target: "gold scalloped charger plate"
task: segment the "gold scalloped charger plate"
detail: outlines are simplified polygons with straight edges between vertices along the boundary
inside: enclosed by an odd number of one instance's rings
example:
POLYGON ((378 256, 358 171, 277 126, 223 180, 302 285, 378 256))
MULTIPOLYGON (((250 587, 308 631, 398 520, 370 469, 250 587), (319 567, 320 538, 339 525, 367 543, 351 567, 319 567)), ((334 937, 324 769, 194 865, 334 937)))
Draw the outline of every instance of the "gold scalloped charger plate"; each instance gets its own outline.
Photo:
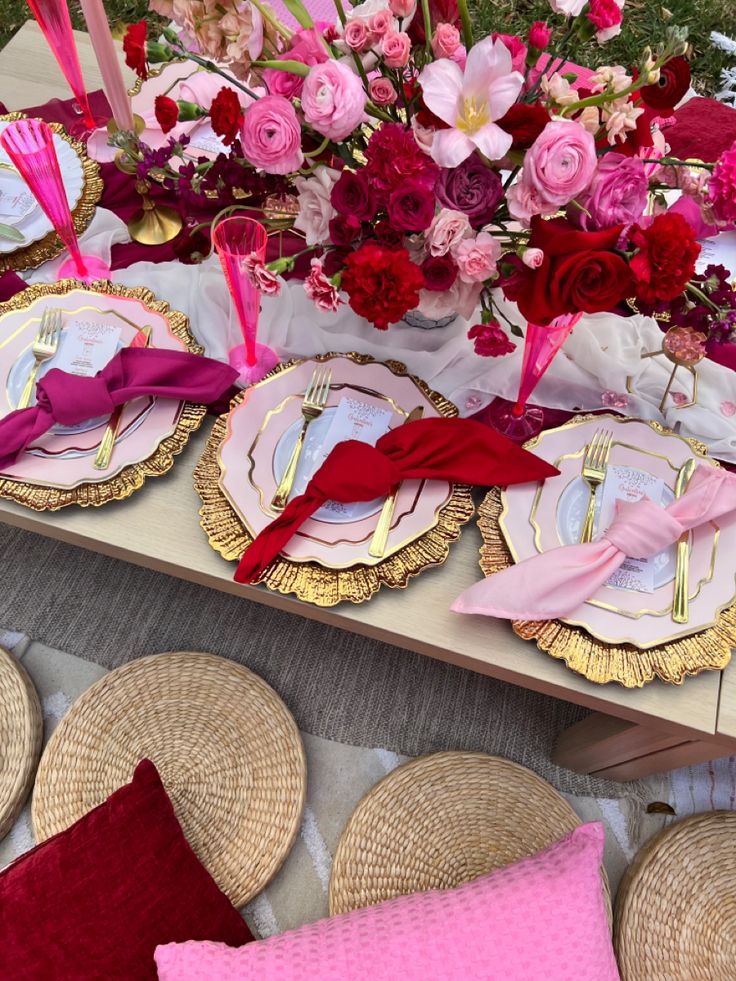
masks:
MULTIPOLYGON (((100 172, 99 164, 88 156, 83 145, 71 137, 59 123, 49 123, 51 128, 79 159, 82 171, 82 180, 81 193, 74 192, 78 199, 72 210, 72 217, 77 235, 81 235, 91 222, 104 187, 100 172)), ((52 228, 40 238, 11 251, 0 253, 0 273, 10 270, 21 271, 34 268, 62 253, 66 248, 52 228)), ((0 123, 7 122, 26 117, 23 113, 16 112, 0 116, 0 123)))
MULTIPOLYGON (((104 417, 73 427, 56 427, 33 442, 15 463, 0 472, 0 495, 38 511, 57 510, 68 505, 99 506, 114 500, 123 500, 142 487, 147 478, 165 474, 205 416, 206 406, 147 397, 125 404, 110 466, 105 472, 94 469, 94 460, 109 418, 104 417)), ((110 324, 120 328, 118 348, 128 345, 141 327, 151 327, 151 347, 203 353, 190 331, 188 319, 144 287, 130 288, 103 282, 86 286, 69 279, 50 284, 34 284, 0 305, 0 419, 15 409, 20 385, 33 362, 31 350, 44 310, 52 306, 62 310, 62 343, 64 330, 75 321, 110 324)), ((53 358, 43 368, 53 367, 53 358)))
MULTIPOLYGON (((730 602, 716 613, 715 621, 705 629, 691 635, 666 637, 661 642, 644 649, 625 642, 609 643, 593 635, 581 626, 557 620, 532 621, 514 620, 511 627, 523 640, 535 640, 539 649, 564 662, 574 671, 596 683, 616 682, 626 687, 640 687, 656 678, 676 685, 704 670, 722 670, 730 661, 732 648, 736 645, 736 606, 730 602)), ((501 489, 493 487, 479 507, 479 527, 484 541, 480 551, 480 565, 484 575, 489 576, 513 564, 515 560, 504 532, 503 519, 508 503, 501 489)), ((663 436, 672 436, 688 445, 693 454, 700 458, 706 458, 706 448, 696 440, 687 440, 655 422, 648 422, 648 427, 663 436)), ((577 427, 594 420, 604 427, 607 420, 619 417, 585 415, 577 417, 551 433, 577 427)), ((538 449, 539 436, 524 445, 531 450, 538 449)), ((530 530, 536 528, 530 511, 530 530)))
MULTIPOLYGON (((423 404, 426 416, 457 416, 457 408, 394 360, 383 363, 365 355, 332 353, 280 364, 261 382, 236 396, 228 412, 217 420, 194 472, 194 486, 201 499, 200 522, 212 547, 228 560, 239 560, 256 535, 277 516, 269 505, 278 484, 277 461, 285 440, 298 428, 303 392, 317 364, 328 363, 333 373, 326 415, 345 396, 392 409, 392 426, 401 424, 412 409, 423 404)), ((271 589, 320 606, 331 606, 343 601, 362 603, 382 587, 405 588, 411 577, 446 560, 450 546, 474 512, 470 487, 439 482, 408 481, 401 487, 385 558, 372 559, 367 552, 382 502, 344 521, 319 513, 305 523, 283 552, 258 580, 271 589)))

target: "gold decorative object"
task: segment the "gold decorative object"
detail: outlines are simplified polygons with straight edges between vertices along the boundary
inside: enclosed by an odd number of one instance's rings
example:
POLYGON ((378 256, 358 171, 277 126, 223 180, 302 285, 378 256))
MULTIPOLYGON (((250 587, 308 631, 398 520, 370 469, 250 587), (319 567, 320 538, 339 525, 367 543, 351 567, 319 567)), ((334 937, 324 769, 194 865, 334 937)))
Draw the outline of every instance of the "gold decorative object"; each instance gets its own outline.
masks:
POLYGON ((239 908, 263 890, 278 870, 298 836, 306 789, 306 762, 300 733, 284 702, 264 680, 244 666, 207 652, 159 653, 130 662, 105 675, 80 696, 55 730, 41 758, 33 796, 32 819, 34 833, 40 842, 65 829, 131 779, 138 761, 147 757, 155 763, 190 845, 232 903, 239 908))
MULTIPOLYGON (((679 366, 684 368, 692 375, 692 395, 690 399, 678 400, 673 399, 675 408, 680 409, 689 407, 697 403, 698 385, 698 376, 696 367, 705 356, 706 335, 689 327, 671 327, 664 336, 662 348, 656 351, 644 353, 642 359, 663 355, 674 365, 659 406, 659 411, 663 412, 667 398, 670 393, 679 366)), ((631 377, 627 381, 628 388, 631 377)))
POLYGON ((0 756, 0 840, 8 833, 19 813, 32 786, 42 746, 43 725, 41 707, 35 687, 19 660, 0 647, 0 745, 2 749, 0 756))
MULTIPOLYGON (((441 752, 411 760, 387 775, 362 798, 347 823, 335 852, 329 890, 329 914, 340 914, 415 892, 451 888, 540 851, 581 824, 581 820, 561 794, 531 770, 504 758, 469 752, 441 752)), ((610 895, 605 870, 601 867, 601 885, 610 919, 610 895)))
MULTIPOLYGON (((325 607, 344 601, 360 603, 371 598, 381 587, 406 588, 411 577, 428 568, 446 562, 451 543, 459 537, 460 529, 472 516, 474 509, 470 486, 454 485, 450 499, 439 509, 436 525, 374 567, 358 565, 344 569, 331 569, 315 562, 296 562, 279 556, 266 570, 259 581, 274 591, 286 594, 294 593, 301 600, 325 607)), ((194 471, 194 486, 202 501, 200 523, 212 547, 228 560, 239 560, 253 539, 219 486, 221 473, 218 458, 219 448, 226 436, 228 414, 218 418, 210 434, 204 451, 194 471)), ((391 360, 383 363, 395 374, 409 376, 444 417, 458 416, 458 409, 440 394, 432 390, 421 380, 410 374, 403 363, 391 360)), ((375 361, 370 355, 328 353, 311 359, 320 363, 334 357, 348 357, 359 365, 375 361)), ((299 359, 277 365, 265 378, 270 378, 300 363, 299 359)), ((232 400, 231 410, 245 398, 242 391, 232 400)))
POLYGON ((183 220, 179 212, 168 206, 156 204, 149 194, 151 187, 148 181, 138 180, 135 185, 137 192, 142 196, 142 209, 133 216, 128 222, 128 231, 134 241, 144 245, 160 245, 170 241, 178 235, 183 226, 183 220))
MULTIPOLYGON (((70 145, 81 161, 84 173, 83 187, 80 199, 72 213, 75 230, 78 236, 84 232, 94 217, 96 207, 104 188, 99 165, 96 161, 87 156, 84 146, 69 135, 59 123, 50 123, 51 129, 70 145)), ((65 251, 65 247, 53 229, 46 236, 12 252, 0 254, 0 274, 9 270, 21 271, 35 268, 65 251)), ((17 112, 0 116, 0 121, 10 121, 25 118, 25 114, 17 112)))
MULTIPOLYGON (((73 488, 62 488, 33 484, 0 476, 0 497, 9 499, 38 511, 55 510, 73 504, 85 507, 102 505, 114 500, 123 500, 141 488, 147 478, 161 476, 171 469, 175 458, 184 448, 191 434, 199 428, 206 414, 206 406, 190 403, 184 403, 174 432, 162 440, 152 454, 146 460, 126 466, 118 473, 105 480, 81 484, 73 488)), ((23 310, 42 296, 61 296, 77 290, 82 290, 103 296, 122 296, 140 299, 150 311, 164 316, 172 333, 182 340, 191 353, 202 354, 203 350, 190 332, 188 318, 182 313, 171 309, 168 303, 157 299, 153 292, 143 287, 130 288, 109 283, 96 283, 85 287, 75 280, 68 279, 49 284, 34 284, 0 305, 0 316, 12 310, 23 310)))
MULTIPOLYGON (((657 677, 668 683, 680 685, 686 677, 695 675, 705 670, 722 670, 730 661, 732 648, 736 646, 736 604, 720 612, 716 624, 696 634, 665 642, 659 646, 647 649, 640 649, 631 644, 608 644, 592 636, 583 628, 569 625, 558 620, 530 621, 518 620, 510 621, 514 632, 524 640, 535 640, 539 649, 566 663, 568 667, 593 682, 602 684, 614 681, 628 688, 640 687, 657 677)), ((485 576, 489 576, 514 564, 499 523, 504 508, 501 489, 493 488, 479 507, 479 526, 483 539, 480 554, 480 566, 485 576)), ((697 454, 703 455, 705 449, 698 441, 687 439, 688 443, 697 454)), ((589 415, 578 417, 566 425, 574 425, 597 417, 589 415)), ((650 421, 649 426, 661 433, 671 433, 667 428, 650 421)), ((535 438, 524 445, 532 450, 539 437, 535 438)))

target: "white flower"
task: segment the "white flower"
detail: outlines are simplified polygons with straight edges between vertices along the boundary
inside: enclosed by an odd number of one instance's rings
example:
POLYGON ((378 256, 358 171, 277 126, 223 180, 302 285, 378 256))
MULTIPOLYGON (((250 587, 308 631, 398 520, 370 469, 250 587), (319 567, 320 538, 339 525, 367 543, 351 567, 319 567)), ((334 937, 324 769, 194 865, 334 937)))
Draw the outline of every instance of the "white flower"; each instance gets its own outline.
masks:
POLYGON ((576 120, 582 127, 595 136, 600 128, 600 113, 598 107, 592 106, 588 106, 581 111, 576 120))
POLYGON ((559 73, 555 73, 550 77, 543 75, 541 81, 541 86, 542 90, 549 100, 562 107, 574 104, 580 100, 578 93, 571 87, 570 82, 559 73))
POLYGON ((615 145, 617 140, 624 142, 628 133, 636 128, 636 119, 644 112, 644 108, 637 108, 632 103, 625 100, 618 100, 609 106, 604 107, 603 112, 605 119, 605 124, 608 135, 608 141, 611 146, 615 145))
POLYGON ((550 0, 550 5, 553 12, 570 17, 577 17, 585 7, 588 0, 550 0))
POLYGON ((621 66, 605 66, 598 69, 590 78, 588 84, 592 92, 596 94, 605 91, 610 91, 616 93, 623 91, 629 87, 632 83, 632 78, 627 74, 626 69, 621 66))
POLYGON ((295 228, 305 233, 307 245, 311 246, 329 241, 329 222, 337 214, 331 203, 331 190, 341 174, 337 171, 324 165, 315 169, 314 176, 308 178, 301 176, 296 178, 295 183, 298 194, 299 213, 294 223, 295 228))

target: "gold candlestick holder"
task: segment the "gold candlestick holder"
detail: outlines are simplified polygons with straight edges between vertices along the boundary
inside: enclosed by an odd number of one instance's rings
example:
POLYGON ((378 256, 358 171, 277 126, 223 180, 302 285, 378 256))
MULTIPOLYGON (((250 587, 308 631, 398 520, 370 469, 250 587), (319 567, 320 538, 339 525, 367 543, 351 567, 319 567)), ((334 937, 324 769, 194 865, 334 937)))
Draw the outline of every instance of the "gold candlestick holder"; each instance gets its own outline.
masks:
POLYGON ((674 407, 681 410, 697 403, 698 387, 698 378, 697 365, 705 358, 707 336, 691 327, 672 327, 665 333, 661 349, 643 354, 641 358, 664 356, 673 366, 659 406, 659 411, 663 413, 667 398, 671 392, 678 368, 683 368, 692 376, 692 397, 677 401, 673 396, 674 407))

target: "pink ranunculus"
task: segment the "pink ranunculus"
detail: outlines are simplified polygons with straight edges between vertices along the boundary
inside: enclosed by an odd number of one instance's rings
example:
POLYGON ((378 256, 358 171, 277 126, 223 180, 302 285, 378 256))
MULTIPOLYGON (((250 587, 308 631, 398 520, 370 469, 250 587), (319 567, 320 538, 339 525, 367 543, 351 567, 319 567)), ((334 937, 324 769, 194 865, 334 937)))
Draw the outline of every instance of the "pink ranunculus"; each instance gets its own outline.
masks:
POLYGON ((551 39, 552 31, 545 22, 537 20, 531 25, 528 36, 529 46, 539 51, 545 51, 551 39))
POLYGON ((395 16, 402 19, 413 15, 417 5, 417 0, 389 0, 389 8, 395 16))
POLYGON ((267 95, 252 104, 245 112, 241 130, 241 141, 244 155, 254 167, 271 174, 284 175, 300 168, 304 160, 301 145, 301 128, 293 106, 290 101, 280 95, 267 95))
POLYGON ((382 38, 389 33, 393 32, 396 26, 394 17, 388 9, 379 11, 371 17, 369 21, 369 26, 372 34, 379 38, 382 38))
POLYGON ((397 93, 391 81, 387 77, 379 76, 371 80, 369 84, 369 94, 372 101, 376 106, 384 106, 393 104, 397 98, 397 93))
POLYGON ((543 199, 538 190, 522 173, 521 177, 510 187, 506 193, 507 206, 512 217, 528 228, 532 217, 536 215, 549 216, 559 210, 558 206, 543 199))
POLYGON ((432 50, 436 58, 440 58, 444 57, 451 58, 460 44, 460 34, 457 28, 453 24, 445 23, 439 23, 436 28, 431 42, 432 50))
POLYGON ((362 52, 368 45, 371 34, 365 22, 359 19, 354 19, 346 24, 343 38, 345 43, 350 50, 357 52, 362 52))
POLYGON ((540 267, 544 260, 544 253, 542 249, 531 247, 533 248, 526 248, 522 255, 522 261, 529 269, 536 269, 540 267))
POLYGON ((319 133, 337 142, 342 141, 363 121, 365 114, 366 94, 359 78, 344 62, 329 60, 323 64, 313 67, 304 82, 301 99, 302 108, 306 121, 319 133))
POLYGON ((626 156, 616 152, 609 152, 600 158, 597 169, 588 188, 578 199, 579 207, 572 206, 569 210, 569 218, 585 231, 595 231, 610 228, 617 225, 629 225, 640 220, 644 214, 648 202, 649 184, 641 158, 626 156))
POLYGON ((457 246, 454 252, 454 256, 458 269, 460 278, 469 283, 483 282, 492 277, 496 274, 498 258, 501 254, 501 246, 493 236, 486 232, 481 232, 474 238, 468 238, 461 241, 457 246))
POLYGON ((467 214, 447 208, 442 208, 435 216, 426 234, 426 244, 431 255, 439 256, 454 252, 462 241, 473 234, 467 214))
POLYGON ((521 38, 515 35, 509 35, 496 33, 492 35, 495 40, 499 40, 505 45, 512 57, 512 70, 524 73, 526 65, 527 48, 521 38))
POLYGON ((618 35, 621 31, 621 26, 623 19, 623 12, 624 0, 590 0, 590 7, 587 16, 596 29, 596 38, 599 44, 602 44, 618 35))
POLYGON ((400 68, 405 67, 409 60, 411 49, 411 42, 409 36, 406 32, 389 32, 383 38, 382 51, 384 62, 388 68, 400 68))
POLYGON ((565 206, 587 188, 596 170, 597 162, 595 140, 592 134, 573 121, 557 120, 549 122, 528 151, 524 161, 523 177, 538 193, 541 200, 550 205, 565 206))
POLYGON ((342 303, 338 291, 323 272, 322 262, 314 257, 311 261, 311 271, 304 281, 304 288, 307 296, 314 302, 318 309, 327 312, 336 312, 342 303))

